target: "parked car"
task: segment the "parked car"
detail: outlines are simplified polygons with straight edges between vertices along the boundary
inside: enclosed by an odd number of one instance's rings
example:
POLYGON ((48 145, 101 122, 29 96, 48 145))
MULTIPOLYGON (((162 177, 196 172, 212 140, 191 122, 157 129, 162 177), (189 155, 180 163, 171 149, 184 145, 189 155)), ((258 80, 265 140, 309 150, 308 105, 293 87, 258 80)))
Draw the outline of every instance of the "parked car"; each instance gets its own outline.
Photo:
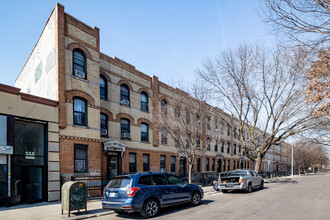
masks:
POLYGON ((254 188, 263 188, 264 186, 264 181, 262 177, 263 176, 258 175, 254 170, 250 170, 246 169, 247 170, 237 169, 239 170, 235 170, 228 172, 228 174, 224 176, 219 175, 218 184, 218 188, 224 193, 225 193, 231 190, 244 190, 248 192, 252 192, 254 188))
POLYGON ((104 197, 102 201, 103 209, 108 209, 113 210, 117 213, 132 212, 139 212, 144 217, 154 217, 159 213, 159 209, 168 206, 189 202, 194 206, 199 205, 204 195, 203 190, 198 185, 185 183, 181 178, 172 174, 161 172, 143 172, 141 173, 117 176, 111 180, 104 190, 104 197))

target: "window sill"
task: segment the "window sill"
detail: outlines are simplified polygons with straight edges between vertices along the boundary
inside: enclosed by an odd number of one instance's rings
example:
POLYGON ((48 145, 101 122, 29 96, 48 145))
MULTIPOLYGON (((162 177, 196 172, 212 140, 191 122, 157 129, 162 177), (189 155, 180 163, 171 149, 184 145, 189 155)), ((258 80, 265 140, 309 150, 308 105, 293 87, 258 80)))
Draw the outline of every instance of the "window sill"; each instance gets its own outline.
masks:
POLYGON ((73 127, 88 128, 87 129, 90 127, 83 125, 81 125, 73 124, 73 127))
POLYGON ((140 112, 148 113, 149 115, 149 111, 147 110, 148 111, 140 109, 142 111, 140 112))
POLYGON ((129 138, 121 137, 121 140, 124 140, 131 141, 131 138, 129 138))
POLYGON ((141 141, 141 143, 150 144, 150 142, 148 141, 141 141))
POLYGON ((108 101, 109 103, 109 99, 108 98, 104 98, 100 97, 100 99, 104 101, 108 101))
MULTIPOLYGON (((82 78, 73 74, 71 76, 76 79, 81 80, 88 83, 89 81, 88 82, 87 78, 82 78)), ((88 74, 86 73, 85 73, 86 75, 88 74)))
POLYGON ((129 105, 122 104, 120 103, 121 106, 124 106, 130 108, 132 107, 129 105))

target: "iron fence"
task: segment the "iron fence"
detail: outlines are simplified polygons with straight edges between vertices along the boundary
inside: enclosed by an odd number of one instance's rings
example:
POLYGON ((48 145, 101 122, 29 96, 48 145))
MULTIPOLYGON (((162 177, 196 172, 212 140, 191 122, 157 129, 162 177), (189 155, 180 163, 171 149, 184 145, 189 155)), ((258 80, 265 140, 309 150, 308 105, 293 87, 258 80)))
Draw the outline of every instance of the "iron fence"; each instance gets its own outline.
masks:
POLYGON ((98 197, 103 196, 103 190, 105 186, 106 186, 108 182, 107 181, 106 176, 95 176, 87 175, 83 175, 81 176, 77 176, 65 177, 61 176, 61 188, 63 184, 68 181, 77 181, 85 183, 87 188, 87 194, 89 198, 98 197))

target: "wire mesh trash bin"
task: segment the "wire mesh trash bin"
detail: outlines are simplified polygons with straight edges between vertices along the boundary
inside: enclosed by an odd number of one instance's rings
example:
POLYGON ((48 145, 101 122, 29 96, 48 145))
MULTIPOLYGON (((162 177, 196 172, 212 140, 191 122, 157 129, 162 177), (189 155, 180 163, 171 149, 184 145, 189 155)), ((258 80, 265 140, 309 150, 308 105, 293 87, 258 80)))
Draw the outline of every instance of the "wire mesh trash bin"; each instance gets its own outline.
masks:
POLYGON ((87 189, 86 185, 82 182, 69 181, 69 182, 64 183, 62 187, 62 197, 61 204, 62 216, 63 214, 63 210, 69 211, 68 212, 68 217, 70 217, 70 212, 74 210, 78 210, 78 213, 81 209, 85 209, 85 212, 87 212, 87 189))

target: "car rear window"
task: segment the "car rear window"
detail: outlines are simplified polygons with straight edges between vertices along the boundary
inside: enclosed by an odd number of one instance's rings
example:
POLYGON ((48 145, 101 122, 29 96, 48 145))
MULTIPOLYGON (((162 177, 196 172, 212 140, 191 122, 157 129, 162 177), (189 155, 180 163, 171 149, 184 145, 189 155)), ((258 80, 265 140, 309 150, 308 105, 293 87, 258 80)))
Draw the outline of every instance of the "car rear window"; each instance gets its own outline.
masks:
POLYGON ((117 177, 113 179, 112 179, 108 185, 107 188, 124 188, 129 186, 131 181, 132 180, 128 177, 117 177))
POLYGON ((227 176, 246 176, 247 174, 247 172, 245 171, 235 171, 233 172, 229 172, 227 176))

